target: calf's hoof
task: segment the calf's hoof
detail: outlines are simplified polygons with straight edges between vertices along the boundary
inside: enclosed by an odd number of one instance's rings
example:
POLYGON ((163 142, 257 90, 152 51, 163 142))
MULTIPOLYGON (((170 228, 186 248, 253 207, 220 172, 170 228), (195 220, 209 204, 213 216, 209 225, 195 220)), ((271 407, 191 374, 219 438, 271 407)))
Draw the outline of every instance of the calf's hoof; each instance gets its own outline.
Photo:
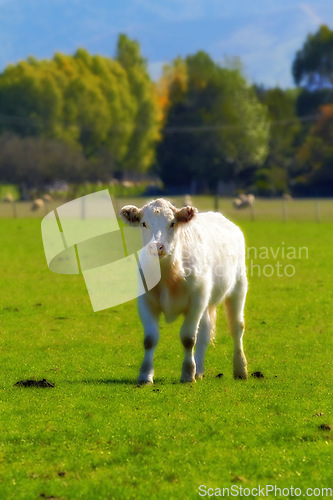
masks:
POLYGON ((187 375, 182 375, 180 381, 182 383, 191 383, 196 382, 195 376, 190 375, 186 374, 187 375))
POLYGON ((143 374, 142 375, 140 374, 137 380, 137 383, 140 385, 152 385, 153 383, 153 378, 143 374))
POLYGON ((148 386, 153 385, 154 382, 153 381, 145 380, 147 381, 143 381, 139 380, 141 381, 137 381, 137 384, 141 386, 148 386))
POLYGON ((183 383, 188 382, 195 382, 196 366, 194 362, 184 361, 182 367, 181 377, 180 381, 183 383))
POLYGON ((248 379, 248 375, 247 370, 246 368, 242 370, 238 370, 234 371, 233 376, 234 374, 234 379, 241 379, 246 380, 248 379))
POLYGON ((243 352, 234 355, 233 362, 233 374, 235 379, 242 379, 246 380, 248 378, 247 367, 247 362, 245 356, 243 352))

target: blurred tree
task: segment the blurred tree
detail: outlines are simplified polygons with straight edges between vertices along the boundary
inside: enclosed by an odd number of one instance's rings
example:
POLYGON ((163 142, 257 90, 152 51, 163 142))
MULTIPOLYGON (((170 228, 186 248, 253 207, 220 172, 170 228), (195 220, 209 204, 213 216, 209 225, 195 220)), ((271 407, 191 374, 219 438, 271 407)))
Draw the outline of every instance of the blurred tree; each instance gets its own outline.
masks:
POLYGON ((266 105, 271 125, 271 131, 269 145, 269 152, 262 168, 257 170, 255 174, 255 187, 258 194, 266 195, 279 194, 289 191, 289 180, 296 166, 296 156, 299 137, 301 130, 301 124, 296 113, 296 104, 299 92, 298 89, 283 90, 279 88, 267 89, 260 87, 256 87, 257 94, 261 102, 266 105))
POLYGON ((54 180, 66 180, 70 182, 77 182, 86 178, 87 165, 88 161, 77 147, 52 139, 48 139, 34 136, 24 137, 4 134, 0 136, 0 177, 3 181, 17 183, 24 183, 30 187, 39 187, 43 184, 48 183, 54 180))
POLYGON ((306 87, 310 90, 316 90, 326 88, 333 88, 333 32, 326 25, 322 25, 315 34, 309 34, 301 50, 297 51, 295 59, 292 68, 294 79, 296 84, 301 86, 306 87))
POLYGON ((1 125, 1 131, 12 131, 24 136, 31 135, 40 135, 51 136, 56 135, 63 105, 61 92, 59 88, 52 72, 47 71, 44 64, 39 65, 36 61, 30 58, 28 62, 20 62, 15 66, 11 65, 7 67, 0 77, 0 112, 2 116, 1 125))
POLYGON ((208 187, 212 190, 216 189, 218 181, 235 181, 248 167, 261 165, 267 154, 269 131, 266 109, 258 100, 253 89, 247 84, 238 69, 223 68, 214 62, 206 53, 202 51, 185 59, 178 58, 172 65, 166 67, 162 78, 169 83, 169 110, 163 132, 163 140, 158 148, 158 162, 162 178, 168 186, 182 185, 188 187, 191 181, 197 181, 203 188, 208 187))
POLYGON ((303 129, 305 136, 309 131, 311 124, 311 118, 318 114, 320 106, 333 102, 333 31, 329 29, 326 25, 322 25, 315 34, 309 34, 306 39, 301 49, 297 51, 292 67, 292 72, 296 85, 300 86, 302 90, 299 94, 297 101, 297 111, 298 115, 305 118, 303 129))
POLYGON ((156 92, 148 74, 146 60, 141 56, 140 49, 138 42, 131 40, 125 35, 121 34, 118 39, 116 59, 122 66, 127 74, 131 94, 133 97, 134 111, 133 128, 129 140, 127 153, 124 158, 124 168, 128 170, 144 172, 151 166, 155 158, 156 143, 159 138, 160 120, 160 114, 156 97, 156 92))
MULTIPOLYGON (((110 165, 109 176, 115 171, 145 171, 153 163, 156 145, 161 125, 159 104, 155 90, 147 72, 145 60, 141 57, 139 44, 123 35, 119 36, 116 59, 90 55, 85 49, 78 49, 73 57, 58 53, 50 60, 38 61, 32 57, 15 65, 10 65, 0 76, 0 133, 10 133, 22 137, 37 137, 62 141, 80 150, 89 161, 86 165, 94 164, 105 173, 105 158, 113 159, 110 165)), ((93 168, 89 171, 93 176, 93 168)))
POLYGON ((333 76, 333 32, 327 25, 322 25, 315 34, 309 34, 301 50, 297 52, 292 68, 295 83, 301 86, 301 91, 297 100, 297 111, 302 120, 302 131, 299 137, 300 146, 297 157, 298 164, 295 169, 294 191, 303 195, 333 194, 332 171, 333 159, 331 146, 333 137, 332 128, 333 76))
POLYGON ((299 150, 298 155, 300 166, 299 176, 296 179, 296 189, 302 194, 333 195, 333 104, 321 107, 321 114, 316 122, 312 127, 304 143, 299 150))

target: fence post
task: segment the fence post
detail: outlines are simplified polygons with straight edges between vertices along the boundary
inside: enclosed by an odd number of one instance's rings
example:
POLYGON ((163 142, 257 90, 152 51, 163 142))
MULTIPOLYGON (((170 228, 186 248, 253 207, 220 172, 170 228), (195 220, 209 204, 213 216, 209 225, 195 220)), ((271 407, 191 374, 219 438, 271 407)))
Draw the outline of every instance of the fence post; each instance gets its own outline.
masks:
POLYGON ((255 213, 254 204, 250 205, 250 211, 251 217, 251 221, 255 221, 255 213))
POLYGON ((217 192, 214 197, 214 211, 217 212, 219 211, 219 196, 218 192, 217 192))
POLYGON ((283 222, 287 222, 287 200, 283 200, 282 205, 282 212, 283 222))
POLYGON ((218 212, 219 210, 219 197, 222 196, 223 186, 223 182, 220 180, 219 180, 217 185, 216 196, 215 194, 214 205, 214 211, 218 212))
POLYGON ((320 223, 319 222, 321 221, 320 204, 319 200, 316 200, 315 205, 316 222, 320 223))
POLYGON ((13 211, 13 218, 17 218, 17 211, 16 202, 15 199, 12 203, 13 211))

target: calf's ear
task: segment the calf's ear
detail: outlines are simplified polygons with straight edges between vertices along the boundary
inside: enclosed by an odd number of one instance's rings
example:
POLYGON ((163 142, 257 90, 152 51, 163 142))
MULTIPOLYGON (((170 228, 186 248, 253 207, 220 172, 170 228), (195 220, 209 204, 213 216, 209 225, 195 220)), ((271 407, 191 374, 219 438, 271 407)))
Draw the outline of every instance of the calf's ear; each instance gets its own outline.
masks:
POLYGON ((177 211, 175 215, 176 220, 181 223, 186 223, 190 221, 196 214, 199 211, 194 207, 190 206, 186 206, 178 210, 177 211))
POLYGON ((130 225, 135 226, 139 224, 141 219, 141 210, 137 208, 138 207, 132 205, 128 205, 123 207, 120 212, 120 218, 126 223, 130 225))

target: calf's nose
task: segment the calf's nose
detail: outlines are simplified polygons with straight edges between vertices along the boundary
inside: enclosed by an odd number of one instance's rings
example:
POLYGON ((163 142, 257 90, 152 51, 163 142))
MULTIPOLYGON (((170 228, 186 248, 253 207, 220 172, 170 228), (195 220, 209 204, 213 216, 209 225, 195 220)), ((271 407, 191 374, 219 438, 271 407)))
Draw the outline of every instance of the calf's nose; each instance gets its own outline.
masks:
POLYGON ((163 244, 157 244, 157 247, 158 255, 164 255, 165 251, 165 248, 163 244))
POLYGON ((154 255, 155 254, 156 256, 156 254, 160 256, 165 254, 165 248, 164 244, 155 242, 149 244, 149 252, 154 255))

